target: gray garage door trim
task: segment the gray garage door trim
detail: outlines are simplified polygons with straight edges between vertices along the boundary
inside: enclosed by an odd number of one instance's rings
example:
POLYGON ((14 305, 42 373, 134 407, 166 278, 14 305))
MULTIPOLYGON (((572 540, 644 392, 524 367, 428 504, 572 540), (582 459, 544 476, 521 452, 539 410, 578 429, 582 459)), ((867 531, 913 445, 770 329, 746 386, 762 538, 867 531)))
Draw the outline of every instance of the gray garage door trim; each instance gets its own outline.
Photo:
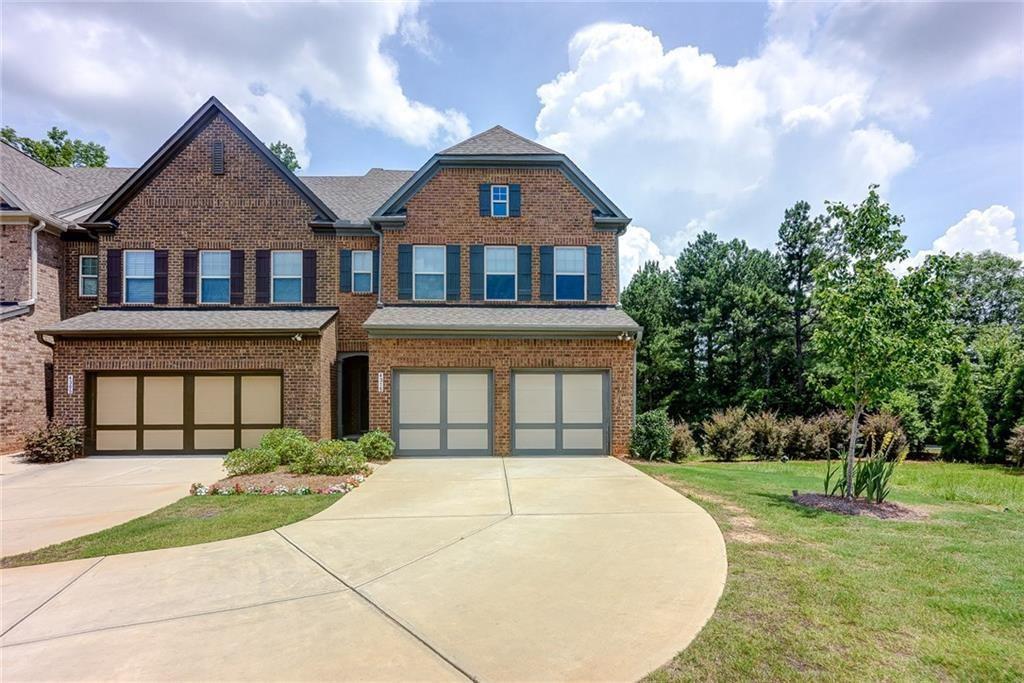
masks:
POLYGON ((392 437, 396 444, 395 454, 399 456, 441 456, 462 455, 466 456, 489 455, 493 452, 494 427, 493 423, 494 407, 494 390, 493 371, 486 369, 417 369, 398 369, 392 371, 392 437), (439 375, 439 420, 435 422, 400 423, 401 379, 403 375, 439 375), (487 422, 469 422, 451 423, 448 418, 448 392, 449 378, 454 375, 486 375, 487 404, 486 408, 487 422), (439 448, 421 449, 402 448, 401 433, 403 429, 412 430, 439 430, 439 448), (486 429, 486 447, 478 449, 462 448, 451 448, 449 442, 450 432, 477 430, 486 429))
POLYGON ((577 369, 552 370, 547 369, 521 369, 512 371, 510 379, 510 427, 511 449, 513 455, 603 455, 609 453, 611 423, 610 416, 610 374, 607 370, 577 369), (601 375, 601 402, 602 420, 598 422, 574 422, 568 423, 564 422, 563 390, 565 375, 601 375), (554 422, 517 422, 516 399, 517 378, 525 375, 554 375, 554 422), (519 447, 517 431, 521 430, 554 430, 554 448, 519 447), (592 430, 601 429, 601 448, 573 448, 565 446, 565 432, 592 430))

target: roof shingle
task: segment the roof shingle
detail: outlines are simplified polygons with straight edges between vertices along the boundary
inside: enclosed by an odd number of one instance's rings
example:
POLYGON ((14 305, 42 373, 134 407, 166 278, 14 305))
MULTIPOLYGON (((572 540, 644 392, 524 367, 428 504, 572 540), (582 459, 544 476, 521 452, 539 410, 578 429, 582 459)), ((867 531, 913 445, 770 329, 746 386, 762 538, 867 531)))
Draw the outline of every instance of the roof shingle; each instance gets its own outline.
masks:
POLYGON ((63 321, 37 332, 52 336, 81 336, 130 335, 175 336, 233 334, 237 335, 316 334, 339 312, 337 308, 274 309, 225 309, 204 310, 190 309, 117 309, 93 311, 63 321))
POLYGON ((418 306, 388 306, 375 310, 363 325, 370 334, 394 334, 437 333, 450 335, 473 333, 524 335, 551 334, 569 334, 575 336, 612 336, 623 333, 638 333, 642 328, 621 309, 610 307, 580 306, 574 307, 538 306, 529 307, 467 306, 418 306))
POLYGON ((482 132, 442 151, 441 155, 550 155, 559 153, 515 133, 499 125, 482 132))

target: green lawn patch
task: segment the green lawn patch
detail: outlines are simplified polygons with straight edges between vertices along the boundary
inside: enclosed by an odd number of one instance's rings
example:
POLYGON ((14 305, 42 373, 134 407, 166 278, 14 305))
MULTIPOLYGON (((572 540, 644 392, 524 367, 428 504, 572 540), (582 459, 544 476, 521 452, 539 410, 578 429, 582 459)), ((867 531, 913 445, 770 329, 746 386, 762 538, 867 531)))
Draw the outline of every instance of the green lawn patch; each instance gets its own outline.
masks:
POLYGON ((338 495, 313 495, 278 495, 189 496, 158 510, 120 525, 33 551, 3 558, 0 565, 6 568, 189 545, 227 539, 262 532, 299 521, 319 512, 340 499, 338 495))
POLYGON ((898 521, 846 516, 799 507, 790 500, 791 490, 821 492, 824 463, 701 462, 681 465, 645 464, 638 467, 686 493, 708 510, 724 531, 728 550, 729 572, 726 588, 715 615, 688 649, 648 677, 650 681, 703 680, 797 680, 806 678, 856 680, 962 680, 1015 681, 1024 679, 1024 479, 1012 469, 971 465, 907 462, 895 472, 892 500, 928 512, 923 520, 898 521))

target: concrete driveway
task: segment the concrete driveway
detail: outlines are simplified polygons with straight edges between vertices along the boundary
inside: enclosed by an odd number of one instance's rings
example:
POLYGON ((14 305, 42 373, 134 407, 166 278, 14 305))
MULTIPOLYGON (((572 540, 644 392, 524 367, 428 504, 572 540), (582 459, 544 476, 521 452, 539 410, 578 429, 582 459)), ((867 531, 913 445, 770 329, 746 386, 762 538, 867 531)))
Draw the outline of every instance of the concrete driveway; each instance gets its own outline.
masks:
POLYGON ((159 457, 143 456, 96 456, 55 464, 31 464, 22 462, 14 456, 2 456, 0 460, 0 554, 7 556, 35 549, 114 526, 162 507, 188 494, 189 485, 194 482, 210 483, 224 476, 222 458, 206 456, 159 457))
POLYGON ((689 643, 713 612, 726 578, 725 542, 713 520, 697 505, 625 464, 611 458, 401 459, 379 469, 363 486, 313 518, 273 532, 203 545, 9 570, 3 573, 2 680, 44 679, 195 680, 490 680, 494 681, 635 680, 671 658, 689 643))

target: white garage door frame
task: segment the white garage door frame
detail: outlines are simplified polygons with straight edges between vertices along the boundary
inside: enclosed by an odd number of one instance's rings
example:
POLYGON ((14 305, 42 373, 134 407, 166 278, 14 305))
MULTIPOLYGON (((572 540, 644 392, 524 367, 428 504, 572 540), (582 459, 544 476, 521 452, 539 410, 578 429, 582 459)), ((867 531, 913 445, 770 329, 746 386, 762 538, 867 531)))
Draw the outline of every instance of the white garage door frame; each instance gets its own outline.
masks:
POLYGON ((494 381, 493 370, 477 368, 402 368, 392 370, 392 406, 392 437, 396 444, 395 456, 470 456, 489 455, 493 453, 494 426, 494 381), (400 419, 401 379, 402 375, 439 375, 439 383, 438 406, 439 418, 437 422, 402 423, 400 419), (448 420, 448 390, 449 378, 454 375, 486 375, 487 397, 486 422, 473 422, 453 423, 448 420), (426 430, 439 430, 439 448, 423 449, 401 448, 401 429, 426 430), (454 432, 487 429, 486 447, 482 449, 454 449, 449 447, 449 432, 454 432))
POLYGON ((606 369, 538 369, 524 368, 512 370, 510 378, 510 429, 511 449, 512 455, 605 455, 609 453, 611 437, 610 372, 606 369), (564 413, 563 398, 563 380, 566 375, 599 375, 601 379, 601 400, 602 420, 598 422, 580 422, 566 423, 563 418, 564 413), (517 422, 516 407, 516 395, 517 377, 524 375, 554 375, 554 422, 517 422), (601 430, 602 444, 600 448, 565 448, 565 430, 601 430), (517 429, 534 430, 554 430, 554 448, 520 447, 517 443, 517 429))
POLYGON ((88 427, 85 442, 85 453, 91 455, 150 455, 223 454, 235 448, 253 446, 247 440, 258 439, 260 432, 283 426, 284 398, 284 379, 282 370, 192 370, 188 371, 156 370, 126 371, 88 371, 86 375, 85 408, 88 427), (232 419, 221 423, 202 420, 195 409, 195 383, 198 378, 228 377, 233 380, 231 405, 232 419), (100 424, 98 417, 98 403, 97 384, 99 378, 126 378, 135 380, 134 388, 135 394, 131 402, 134 418, 100 424), (278 420, 269 422, 244 418, 242 410, 242 382, 244 378, 256 378, 273 377, 278 379, 279 393, 277 400, 278 420), (183 379, 180 418, 170 422, 146 419, 146 378, 177 378, 183 379), (112 433, 134 434, 134 448, 97 448, 97 431, 112 433), (196 434, 212 432, 229 432, 232 447, 196 448, 196 434), (145 448, 147 433, 151 435, 181 433, 182 448, 145 448))

